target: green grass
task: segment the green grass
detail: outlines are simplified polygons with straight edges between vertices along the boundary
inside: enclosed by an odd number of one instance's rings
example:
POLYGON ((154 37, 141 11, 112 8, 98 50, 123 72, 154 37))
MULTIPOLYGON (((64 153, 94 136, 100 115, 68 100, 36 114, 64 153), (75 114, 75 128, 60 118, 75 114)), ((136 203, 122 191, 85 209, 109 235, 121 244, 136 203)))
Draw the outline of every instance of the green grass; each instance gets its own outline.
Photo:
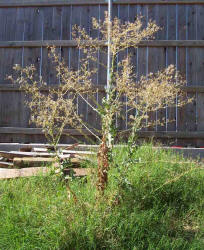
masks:
POLYGON ((128 162, 126 149, 116 149, 115 153, 114 162, 109 173, 109 184, 103 198, 99 199, 95 188, 96 176, 92 175, 86 180, 71 180, 69 185, 79 199, 75 204, 73 197, 67 193, 67 184, 54 176, 36 177, 4 181, 0 181, 0 249, 101 249, 185 249, 204 249, 204 170, 197 167, 195 163, 185 164, 181 156, 174 156, 171 152, 157 151, 153 150, 151 146, 143 146, 138 149, 134 156, 135 162, 128 162))

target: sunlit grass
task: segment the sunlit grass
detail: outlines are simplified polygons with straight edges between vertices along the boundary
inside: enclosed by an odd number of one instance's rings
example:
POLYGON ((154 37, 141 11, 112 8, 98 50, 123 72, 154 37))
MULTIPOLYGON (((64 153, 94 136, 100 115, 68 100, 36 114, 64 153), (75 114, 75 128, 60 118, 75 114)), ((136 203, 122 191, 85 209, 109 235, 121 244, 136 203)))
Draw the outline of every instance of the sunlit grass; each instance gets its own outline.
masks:
POLYGON ((23 178, 14 180, 0 181, 0 249, 132 249, 204 249, 204 171, 196 162, 188 163, 180 156, 175 156, 171 152, 155 151, 151 146, 147 145, 139 148, 135 153, 133 162, 129 162, 127 158, 127 148, 116 148, 114 154, 114 161, 109 174, 109 184, 103 198, 99 199, 95 186, 96 176, 94 174, 86 179, 75 179, 69 182, 72 190, 78 198, 78 202, 74 201, 72 194, 67 193, 67 183, 54 176, 23 178))

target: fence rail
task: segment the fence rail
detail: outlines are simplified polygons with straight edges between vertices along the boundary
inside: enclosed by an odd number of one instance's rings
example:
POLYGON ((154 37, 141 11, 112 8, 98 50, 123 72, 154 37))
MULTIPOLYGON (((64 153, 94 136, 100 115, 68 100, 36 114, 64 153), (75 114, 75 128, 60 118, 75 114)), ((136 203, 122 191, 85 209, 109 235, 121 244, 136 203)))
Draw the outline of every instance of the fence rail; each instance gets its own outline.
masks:
MULTIPOLYGON (((188 93, 204 93, 204 84, 200 85, 193 84, 192 86, 186 86, 182 87, 183 90, 188 93)), ((18 85, 14 84, 0 84, 0 92, 10 91, 24 92, 18 85)), ((93 91, 96 92, 104 92, 105 94, 105 89, 104 85, 102 85, 98 84, 98 85, 93 86, 93 91)), ((48 86, 42 87, 42 91, 47 91, 51 88, 56 88, 57 90, 57 85, 55 84, 50 85, 52 86, 48 86)))
MULTIPOLYGON (((81 5, 79 6, 90 5, 96 5, 98 4, 103 5, 107 5, 107 1, 105 0, 34 0, 1 0, 0 3, 0 7, 7 7, 5 8, 12 7, 39 7, 60 6, 81 5)), ((114 0, 112 4, 119 4, 124 5, 131 4, 129 5, 142 4, 146 5, 148 4, 153 5, 157 4, 162 5, 168 5, 177 4, 181 5, 186 4, 204 4, 204 0, 114 0)))
MULTIPOLYGON (((193 142, 198 141, 202 142, 204 139, 204 132, 202 131, 197 132, 193 131, 191 132, 177 131, 170 131, 166 132, 158 131, 139 131, 138 133, 138 137, 142 139, 155 138, 159 139, 165 142, 169 141, 174 143, 175 139, 179 141, 179 145, 193 145, 192 141, 193 142)), ((1 127, 0 130, 0 142, 3 142, 3 137, 6 138, 11 138, 9 137, 15 138, 16 143, 17 142, 30 143, 37 143, 44 138, 44 134, 42 130, 43 129, 35 128, 28 128, 8 127, 1 127), (30 139, 31 138, 34 140, 30 141, 30 139)), ((93 132, 99 136, 101 135, 94 130, 88 131, 85 129, 78 130, 76 129, 64 129, 63 134, 64 138, 63 142, 66 143, 70 143, 70 138, 68 137, 74 138, 73 141, 74 143, 75 139, 82 142, 84 138, 89 137, 92 142, 94 141, 94 139, 91 132, 92 132, 93 132)), ((119 133, 122 132, 124 136, 124 131, 119 131, 119 133)))
MULTIPOLYGON (((50 46, 63 47, 77 47, 77 42, 72 40, 46 40, 42 41, 37 40, 33 41, 0 41, 0 48, 20 48, 24 47, 31 48, 52 47, 50 46)), ((138 47, 196 47, 194 48, 204 47, 204 40, 153 40, 151 41, 145 40, 138 43, 138 47)), ((106 45, 107 47, 107 42, 105 41, 99 41, 100 45, 105 47, 106 45)), ((88 41, 83 41, 84 44, 85 42, 88 46, 88 41)))
MULTIPOLYGON (((145 138, 150 137, 154 138, 158 138, 175 139, 173 138, 182 139, 204 139, 204 131, 195 132, 195 131, 190 132, 178 131, 179 132, 173 131, 164 132, 160 131, 157 132, 153 131, 139 131, 138 134, 140 138, 145 138)), ((0 127, 0 134, 4 134, 31 135, 44 135, 44 132, 39 128, 32 128, 4 127, 0 127)), ((81 136, 86 135, 90 136, 93 134, 85 129, 64 129, 63 134, 64 135, 81 136)), ((91 131, 100 136, 100 133, 95 131, 96 130, 91 130, 91 131)), ((122 132, 124 131, 118 131, 118 133, 122 132)))

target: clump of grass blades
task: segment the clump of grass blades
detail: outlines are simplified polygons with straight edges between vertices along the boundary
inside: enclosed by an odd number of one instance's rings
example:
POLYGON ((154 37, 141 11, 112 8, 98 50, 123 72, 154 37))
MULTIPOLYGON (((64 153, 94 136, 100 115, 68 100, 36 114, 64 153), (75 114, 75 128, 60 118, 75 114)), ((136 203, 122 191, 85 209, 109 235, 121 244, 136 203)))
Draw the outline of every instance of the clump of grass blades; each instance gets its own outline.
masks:
POLYGON ((175 156, 171 152, 155 151, 151 145, 144 145, 135 151, 132 162, 128 160, 127 147, 119 148, 114 151, 114 160, 109 172, 109 183, 102 198, 98 198, 95 178, 94 174, 85 180, 74 179, 69 183, 71 188, 78 198, 77 204, 72 197, 67 195, 66 183, 52 176, 31 178, 0 182, 0 249, 32 249, 36 248, 43 249, 203 249, 204 245, 204 208, 204 171, 194 163, 188 163, 180 156, 175 156))

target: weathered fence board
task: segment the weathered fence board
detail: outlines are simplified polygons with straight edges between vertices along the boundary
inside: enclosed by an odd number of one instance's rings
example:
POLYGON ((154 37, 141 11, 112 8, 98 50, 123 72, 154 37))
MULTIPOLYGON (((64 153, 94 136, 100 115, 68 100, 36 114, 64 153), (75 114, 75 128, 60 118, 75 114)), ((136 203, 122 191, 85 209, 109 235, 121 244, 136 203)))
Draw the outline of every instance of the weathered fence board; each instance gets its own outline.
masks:
MULTIPOLYGON (((46 47, 44 48, 51 46, 67 48, 77 47, 77 43, 75 41, 71 40, 32 40, 28 41, 0 41, 0 48, 11 48, 9 49, 16 48, 20 48, 24 47, 29 48, 42 47, 46 47)), ((199 48, 203 48, 204 46, 204 41, 202 40, 177 40, 171 39, 173 40, 159 40, 145 41, 145 40, 138 43, 138 47, 182 47, 199 48)), ((104 47, 106 46, 106 42, 101 40, 100 45, 104 47)), ((88 41, 87 44, 88 46, 88 41)))
MULTIPOLYGON (((202 131, 204 128, 204 108, 203 110, 204 104, 204 94, 202 93, 197 92, 197 129, 198 131, 202 131)), ((196 73, 197 71, 196 81, 199 81, 204 78, 203 77, 204 58, 204 50, 203 50, 200 48, 198 48, 197 51, 197 66, 196 73)), ((196 39, 204 39, 204 22, 197 22, 197 30, 196 39)), ((201 6, 201 8, 198 8, 196 13, 198 21, 199 20, 203 20, 204 18, 204 6, 201 6)), ((202 140, 198 140, 198 144, 199 146, 203 144, 202 140)), ((203 85, 204 87, 204 82, 203 85)))
MULTIPOLYGON (((12 85, 5 77, 11 74, 13 65, 18 64, 24 66, 34 64, 37 69, 37 77, 42 76, 48 85, 58 86, 59 81, 55 75, 54 69, 48 57, 47 46, 55 45, 67 64, 76 69, 80 67, 79 59, 83 56, 82 52, 76 48, 76 42, 72 41, 72 25, 77 24, 82 25, 92 36, 101 38, 97 32, 91 29, 91 18, 104 19, 104 10, 107 10, 107 1, 101 0, 62 0, 23 0, 0 0, 0 140, 4 141, 28 141, 28 135, 30 141, 39 141, 43 140, 42 134, 35 134, 32 128, 30 134, 19 132, 19 128, 29 128, 29 112, 24 104, 25 96, 18 86, 12 85), (16 127, 18 132, 12 134, 9 128, 7 133, 2 127, 16 127)), ((138 76, 159 70, 171 64, 175 64, 177 68, 187 79, 187 85, 185 89, 188 95, 195 97, 195 101, 183 108, 170 108, 151 114, 151 119, 166 117, 164 126, 154 126, 141 133, 146 132, 148 136, 153 134, 159 136, 160 132, 171 132, 171 138, 180 138, 186 133, 191 135, 188 139, 196 138, 200 146, 204 140, 198 140, 198 136, 192 137, 197 133, 204 131, 204 114, 203 110, 204 98, 204 0, 170 0, 114 0, 113 14, 124 21, 133 21, 137 15, 144 15, 144 25, 152 18, 162 29, 157 33, 155 41, 143 41, 138 44, 138 48, 129 48, 135 67, 135 72, 138 76), (175 120, 171 124, 169 120, 175 120)), ((106 56, 99 51, 96 56, 98 71, 93 80, 95 85, 98 89, 96 97, 100 104, 105 95, 104 86, 106 82, 106 72, 100 63, 106 63, 106 56)), ((85 122, 90 122, 100 129, 100 118, 87 104, 80 96, 77 101, 78 105, 78 113, 83 114, 85 122)), ((129 119, 126 113, 128 107, 124 106, 122 116, 116 120, 117 128, 122 129, 127 128, 129 119)), ((106 49, 106 42, 101 40, 101 45, 106 49)), ((126 52, 118 56, 123 59, 126 52)))
MULTIPOLYGON (((28 7, 37 6, 47 6, 45 7, 52 6, 57 6, 78 5, 82 5, 80 6, 87 5, 97 5, 95 4, 107 5, 107 1, 103 0, 52 0, 34 0, 36 1, 30 0, 1 0, 0 3, 0 7, 20 7, 24 6, 28 7)), ((113 4, 124 4, 122 5, 131 4, 162 4, 162 5, 166 4, 170 5, 171 4, 203 4, 203 0, 115 0, 113 4)))

